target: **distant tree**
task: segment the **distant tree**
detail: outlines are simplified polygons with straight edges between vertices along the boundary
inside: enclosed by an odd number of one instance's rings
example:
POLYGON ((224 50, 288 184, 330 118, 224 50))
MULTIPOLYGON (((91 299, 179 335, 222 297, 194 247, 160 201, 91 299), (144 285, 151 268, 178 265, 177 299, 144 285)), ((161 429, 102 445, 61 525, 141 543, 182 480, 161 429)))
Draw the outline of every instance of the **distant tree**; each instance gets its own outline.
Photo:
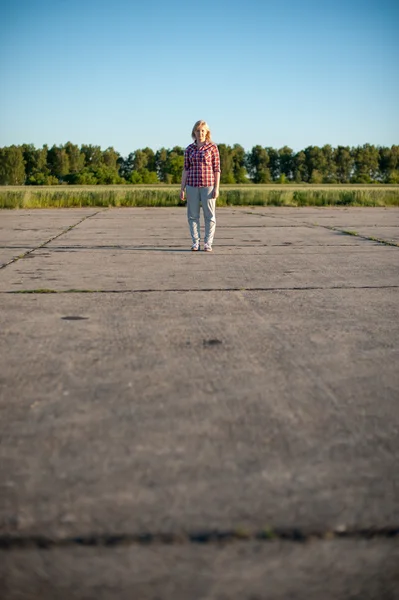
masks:
POLYGON ((48 150, 47 145, 40 149, 36 149, 33 144, 23 144, 21 147, 22 149, 26 175, 28 181, 30 177, 35 176, 39 173, 46 175, 48 174, 47 161, 47 154, 48 150))
POLYGON ((379 155, 379 179, 386 183, 396 183, 397 177, 397 171, 399 167, 399 146, 394 144, 391 148, 387 147, 378 147, 379 155))
POLYGON ((125 179, 120 176, 115 168, 104 165, 98 165, 100 166, 86 167, 80 172, 68 175, 68 183, 82 185, 97 185, 118 184, 122 184, 126 183, 125 179))
POLYGON ((285 146, 278 150, 279 161, 280 173, 280 181, 283 174, 288 182, 294 180, 294 171, 295 167, 294 158, 294 152, 289 146, 285 146))
POLYGON ((358 146, 352 150, 354 158, 354 174, 352 178, 352 182, 357 183, 370 183, 377 180, 379 168, 379 150, 373 145, 365 144, 362 146, 358 146))
POLYGON ((73 174, 82 171, 85 165, 85 156, 84 154, 77 145, 70 143, 72 142, 68 142, 64 145, 64 149, 68 157, 69 163, 69 173, 73 174))
POLYGON ((390 150, 391 152, 391 159, 390 168, 397 169, 399 168, 399 145, 392 145, 390 150))
POLYGON ((128 183, 133 184, 137 184, 135 185, 141 184, 143 183, 141 175, 136 171, 134 169, 130 174, 129 178, 127 180, 128 183))
POLYGON ((235 144, 232 150, 233 170, 234 178, 235 182, 240 184, 249 182, 248 174, 246 168, 246 156, 244 148, 240 144, 235 144))
POLYGON ((98 182, 97 178, 95 174, 89 167, 85 167, 82 171, 76 174, 71 176, 70 183, 80 185, 96 185, 98 182))
POLYGON ((313 184, 319 184, 323 182, 323 175, 317 169, 313 169, 311 175, 310 180, 309 182, 313 184))
POLYGON ((65 148, 54 145, 48 150, 47 159, 47 166, 51 175, 58 178, 61 182, 69 173, 69 157, 65 149, 65 148))
POLYGON ((307 174, 306 179, 307 181, 315 183, 332 183, 336 181, 336 168, 334 158, 333 148, 329 145, 325 145, 321 148, 317 146, 309 146, 304 150, 306 167, 307 174))
POLYGON ((234 170, 233 153, 233 149, 229 146, 222 143, 218 145, 220 159, 221 177, 220 182, 223 184, 235 184, 234 170))
POLYGON ((9 147, 0 148, 0 185, 21 185, 25 183, 26 174, 25 171, 25 166, 22 147, 13 145, 9 147))
POLYGON ((167 169, 168 149, 162 148, 156 152, 155 157, 155 164, 156 170, 158 177, 161 182, 166 182, 167 176, 167 169))
POLYGON ((184 164, 184 155, 172 151, 168 156, 167 167, 168 174, 170 177, 170 183, 180 183, 182 175, 184 164))
POLYGON ((159 181, 169 184, 170 183, 180 183, 184 164, 184 149, 178 145, 169 150, 162 148, 155 154, 154 159, 155 171, 159 181))
POLYGON ((148 161, 148 157, 147 153, 142 150, 137 149, 134 153, 133 166, 134 170, 139 171, 142 169, 147 167, 148 161))
POLYGON ((85 157, 85 167, 92 167, 101 165, 103 161, 102 158, 102 152, 100 146, 86 145, 81 145, 81 151, 85 157))
POLYGON ((269 160, 269 156, 266 149, 258 145, 254 146, 247 156, 248 172, 251 179, 254 183, 269 183, 271 180, 270 172, 268 168, 269 160))
POLYGON ((119 153, 115 151, 113 147, 108 148, 102 152, 102 164, 107 167, 116 171, 117 172, 119 168, 118 160, 120 157, 119 153))
POLYGON ((336 172, 336 178, 339 183, 349 183, 353 173, 354 165, 354 159, 352 155, 351 150, 349 146, 338 146, 333 153, 336 172))
MULTIPOLYGON (((47 173, 38 171, 31 175, 26 181, 26 185, 38 185, 42 186, 57 185, 60 183, 58 178, 47 173)), ((67 175, 66 179, 71 176, 67 175)))
POLYGON ((271 179, 276 182, 279 178, 281 173, 280 168, 280 158, 279 151, 272 147, 267 147, 266 150, 269 157, 268 170, 269 168, 271 179))
MULTIPOLYGON (((151 172, 156 172, 156 166, 155 155, 154 151, 150 148, 149 147, 145 147, 142 151, 147 157, 147 163, 146 168, 151 172)), ((174 147, 178 150, 174 150, 179 153, 183 153, 183 150, 179 147, 174 147)))
POLYGON ((326 157, 321 148, 317 146, 308 146, 304 151, 306 159, 306 164, 308 175, 308 181, 311 183, 321 183, 327 171, 327 164, 326 157), (313 170, 315 172, 313 175, 313 170))
POLYGON ((101 185, 112 184, 120 184, 125 183, 124 179, 120 177, 116 169, 112 166, 100 165, 90 169, 92 173, 96 179, 96 183, 101 185))
POLYGON ((119 168, 119 175, 127 180, 130 178, 131 174, 134 169, 134 153, 132 152, 125 158, 120 157, 118 160, 119 168))
POLYGON ((48 147, 45 145, 41 148, 37 149, 31 144, 24 144, 22 148, 25 165, 26 176, 25 183, 27 185, 55 185, 59 183, 58 178, 50 174, 47 162, 48 147))
POLYGON ((154 171, 150 171, 146 168, 141 168, 139 171, 133 170, 130 175, 128 179, 128 183, 137 184, 155 184, 159 183, 157 175, 154 171))
POLYGON ((304 151, 300 151, 294 155, 293 160, 293 170, 294 180, 296 183, 307 182, 309 179, 309 174, 307 165, 306 160, 306 156, 304 151))
POLYGON ((177 155, 182 156, 184 157, 184 153, 185 151, 183 147, 179 146, 174 146, 170 151, 177 155))
MULTIPOLYGON (((27 185, 52 185, 60 182, 74 184, 121 183, 128 181, 132 183, 180 183, 184 162, 184 148, 177 146, 170 149, 162 148, 155 153, 151 148, 137 149, 124 158, 112 147, 102 151, 100 146, 86 145, 79 147, 71 142, 61 146, 54 145, 49 150, 47 146, 37 149, 31 144, 0 148, 0 183, 21 181, 27 185)), ((326 143, 323 147, 309 146, 295 154, 287 145, 279 149, 257 145, 248 152, 239 144, 231 146, 222 143, 218 145, 221 162, 221 182, 225 184, 268 183, 272 181, 304 183, 399 183, 399 144, 386 147, 367 144, 357 147, 339 146, 335 148, 326 143)))
POLYGON ((336 172, 336 166, 335 162, 334 151, 331 145, 327 144, 322 147, 323 161, 322 179, 323 183, 336 183, 337 179, 336 172))
POLYGON ((386 182, 386 183, 391 184, 399 184, 399 169, 395 169, 395 170, 390 171, 389 176, 386 182))

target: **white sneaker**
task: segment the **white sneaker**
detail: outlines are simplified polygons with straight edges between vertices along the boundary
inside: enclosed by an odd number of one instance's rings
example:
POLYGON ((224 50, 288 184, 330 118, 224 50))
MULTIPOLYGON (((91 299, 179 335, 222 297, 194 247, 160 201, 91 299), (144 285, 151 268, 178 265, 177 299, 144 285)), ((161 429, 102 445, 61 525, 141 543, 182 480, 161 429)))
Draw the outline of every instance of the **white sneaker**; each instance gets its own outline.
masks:
POLYGON ((212 247, 211 244, 207 243, 205 243, 203 249, 205 251, 210 252, 212 251, 212 247))
POLYGON ((195 242, 195 244, 194 242, 191 248, 192 251, 198 251, 200 250, 200 246, 199 242, 195 242))

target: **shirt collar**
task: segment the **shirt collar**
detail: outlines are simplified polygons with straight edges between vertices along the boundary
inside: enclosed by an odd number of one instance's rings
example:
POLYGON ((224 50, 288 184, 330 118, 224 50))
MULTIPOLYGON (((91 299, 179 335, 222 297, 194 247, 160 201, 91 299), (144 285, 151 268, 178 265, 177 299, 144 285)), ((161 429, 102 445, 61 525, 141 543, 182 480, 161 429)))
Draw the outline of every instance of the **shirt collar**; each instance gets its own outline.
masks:
POLYGON ((206 142, 203 146, 199 147, 197 145, 195 140, 192 145, 192 147, 196 150, 203 150, 212 145, 212 142, 206 142))

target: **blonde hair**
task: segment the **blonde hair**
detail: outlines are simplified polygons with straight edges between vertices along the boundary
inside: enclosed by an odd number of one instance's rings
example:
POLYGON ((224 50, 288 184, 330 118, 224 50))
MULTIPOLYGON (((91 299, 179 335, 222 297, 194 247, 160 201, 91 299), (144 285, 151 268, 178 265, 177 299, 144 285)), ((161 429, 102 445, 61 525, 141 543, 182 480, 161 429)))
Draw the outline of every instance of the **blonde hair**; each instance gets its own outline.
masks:
POLYGON ((207 130, 206 137, 206 142, 210 142, 211 140, 211 132, 209 127, 206 121, 202 120, 199 120, 194 124, 191 135, 194 140, 195 138, 195 132, 198 128, 202 127, 206 129, 207 130))

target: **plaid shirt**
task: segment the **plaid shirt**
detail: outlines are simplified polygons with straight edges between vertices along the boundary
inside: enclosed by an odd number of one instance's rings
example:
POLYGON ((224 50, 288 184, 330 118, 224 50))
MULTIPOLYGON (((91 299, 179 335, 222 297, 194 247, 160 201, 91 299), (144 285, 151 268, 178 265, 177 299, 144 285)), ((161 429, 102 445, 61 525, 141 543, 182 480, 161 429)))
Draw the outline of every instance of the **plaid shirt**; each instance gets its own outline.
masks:
POLYGON ((215 173, 220 172, 220 159, 217 145, 211 142, 205 144, 198 148, 195 141, 186 148, 184 156, 184 169, 187 173, 186 185, 194 187, 212 187, 215 182, 215 173))

